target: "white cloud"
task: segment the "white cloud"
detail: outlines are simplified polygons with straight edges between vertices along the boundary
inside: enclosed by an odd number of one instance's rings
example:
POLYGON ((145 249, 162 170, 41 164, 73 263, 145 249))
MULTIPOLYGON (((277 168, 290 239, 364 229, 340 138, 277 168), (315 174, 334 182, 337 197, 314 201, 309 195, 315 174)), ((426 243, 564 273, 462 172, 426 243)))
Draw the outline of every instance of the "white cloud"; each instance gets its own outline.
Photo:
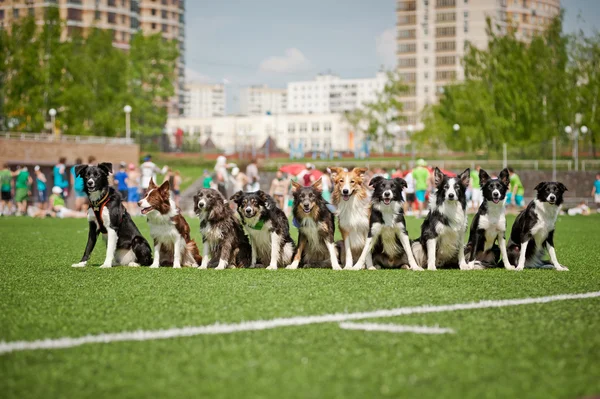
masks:
POLYGON ((395 67, 396 63, 396 28, 389 28, 384 31, 376 37, 376 51, 380 61, 385 67, 390 68, 395 67))
POLYGON ((296 48, 287 48, 283 56, 271 56, 262 61, 259 68, 261 72, 284 73, 289 73, 303 71, 310 69, 312 65, 302 52, 296 48))
POLYGON ((212 79, 207 75, 198 72, 186 66, 185 71, 185 78, 186 82, 203 83, 209 83, 212 79))

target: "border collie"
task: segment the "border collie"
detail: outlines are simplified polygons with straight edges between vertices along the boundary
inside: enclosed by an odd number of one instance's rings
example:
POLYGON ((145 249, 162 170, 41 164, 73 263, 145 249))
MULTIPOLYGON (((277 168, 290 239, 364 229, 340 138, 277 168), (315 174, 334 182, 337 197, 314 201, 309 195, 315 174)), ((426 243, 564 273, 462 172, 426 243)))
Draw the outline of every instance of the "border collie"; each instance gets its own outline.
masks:
MULTIPOLYGON (((368 235, 364 249, 354 269, 363 269, 369 252, 375 254, 373 261, 376 265, 389 268, 409 268, 415 270, 424 270, 417 265, 411 249, 411 244, 406 229, 403 207, 402 189, 407 187, 406 181, 400 178, 386 179, 380 176, 375 176, 369 184, 374 188, 372 199, 368 235)), ((376 269, 372 265, 369 269, 376 269)))
POLYGON ((284 212, 278 208, 274 199, 262 190, 250 193, 239 191, 230 198, 237 204, 237 211, 240 216, 243 225, 248 235, 251 247, 251 262, 250 267, 255 267, 258 261, 263 265, 270 265, 266 268, 273 271, 280 266, 284 267, 290 263, 294 254, 295 246, 289 232, 289 222, 284 212))
POLYGON ((336 247, 334 241, 335 228, 334 215, 327 207, 327 203, 322 196, 322 181, 319 179, 309 187, 305 187, 294 181, 292 182, 294 199, 292 212, 298 229, 298 247, 292 263, 285 268, 290 269, 296 269, 300 266, 307 267, 330 267, 335 270, 341 270, 338 261, 336 247))
MULTIPOLYGON (((341 260, 344 265, 344 269, 352 269, 354 260, 357 260, 361 256, 366 243, 369 230, 369 221, 370 203, 369 192, 363 183, 367 168, 354 168, 351 172, 339 167, 331 167, 332 177, 334 184, 334 189, 332 195, 332 202, 337 208, 338 223, 341 233, 345 249, 341 254, 341 260)), ((373 265, 371 252, 369 250, 366 260, 368 267, 372 269, 373 265)))
POLYGON ((559 182, 541 182, 534 188, 537 192, 536 199, 530 202, 526 209, 520 212, 513 225, 508 246, 508 257, 511 265, 516 265, 516 270, 522 270, 526 267, 541 267, 548 266, 546 261, 541 261, 545 246, 550 257, 551 266, 560 272, 569 270, 558 262, 554 246, 554 240, 555 224, 561 208, 564 192, 568 191, 565 185, 559 182))
POLYGON ((101 163, 97 166, 79 165, 75 166, 75 174, 84 180, 84 190, 88 196, 90 204, 88 211, 88 218, 89 230, 87 243, 81 262, 71 265, 75 267, 85 267, 94 248, 100 232, 107 243, 106 256, 101 268, 109 268, 114 265, 145 266, 152 264, 152 252, 148 243, 141 234, 122 203, 121 195, 109 183, 109 175, 112 171, 112 163, 101 163))
POLYGON ((427 264, 427 270, 436 270, 437 266, 444 267, 459 267, 462 271, 470 268, 465 259, 464 246, 465 237, 468 221, 466 211, 466 192, 470 179, 470 169, 466 170, 455 178, 451 178, 444 174, 436 167, 434 173, 434 183, 437 189, 435 193, 430 195, 429 204, 429 211, 421 227, 421 237, 413 245, 413 252, 418 264, 422 267, 427 264))
POLYGON ((197 267, 202 259, 196 244, 190 237, 190 227, 173 200, 170 195, 169 181, 164 181, 159 188, 151 178, 146 196, 138 202, 142 215, 146 215, 150 230, 150 234, 154 241, 154 261, 150 267, 157 268, 161 265, 172 265, 175 269, 184 266, 197 267))
POLYGON ((218 270, 222 270, 228 267, 246 267, 250 266, 251 249, 250 244, 237 217, 227 201, 216 189, 201 189, 194 197, 194 211, 200 220, 200 230, 202 235, 203 245, 202 261, 200 269, 205 269, 209 267, 214 267, 218 270))
POLYGON ((506 269, 514 269, 508 261, 507 248, 505 238, 506 227, 505 208, 505 196, 509 189, 509 170, 505 168, 499 173, 499 178, 491 179, 486 170, 480 169, 479 176, 483 197, 483 201, 472 221, 469 238, 465 251, 465 255, 471 267, 476 268, 497 266, 501 254, 503 264, 506 269), (498 239, 498 248, 494 245, 498 239))

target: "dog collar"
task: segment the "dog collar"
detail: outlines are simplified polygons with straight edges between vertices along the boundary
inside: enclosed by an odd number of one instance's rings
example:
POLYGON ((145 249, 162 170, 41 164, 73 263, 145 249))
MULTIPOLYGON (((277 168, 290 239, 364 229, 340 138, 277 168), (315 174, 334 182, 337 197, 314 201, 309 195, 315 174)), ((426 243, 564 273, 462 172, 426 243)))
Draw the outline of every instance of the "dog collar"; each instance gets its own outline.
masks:
POLYGON ((259 219, 259 221, 253 226, 248 226, 251 228, 255 230, 261 230, 263 228, 265 221, 263 219, 259 219))
POLYGON ((91 204, 94 211, 98 211, 108 202, 109 196, 109 191, 107 191, 103 197, 99 201, 95 202, 90 201, 91 204))

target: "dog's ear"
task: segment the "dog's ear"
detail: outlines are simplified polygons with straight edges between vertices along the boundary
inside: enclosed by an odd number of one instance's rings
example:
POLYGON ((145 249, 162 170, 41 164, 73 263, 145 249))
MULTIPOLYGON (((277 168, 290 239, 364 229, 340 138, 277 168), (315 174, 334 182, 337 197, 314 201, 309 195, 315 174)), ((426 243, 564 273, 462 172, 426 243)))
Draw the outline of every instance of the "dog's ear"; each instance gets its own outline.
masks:
POLYGON ((76 165, 75 170, 75 175, 77 176, 81 176, 84 174, 88 167, 88 165, 87 165, 81 164, 83 165, 76 165))
POLYGON ((155 189, 157 186, 154 181, 153 178, 154 177, 151 177, 148 188, 148 190, 155 189))
POLYGON ((505 168, 500 172, 499 177, 500 180, 504 185, 509 186, 510 180, 509 172, 507 168, 505 168))
POLYGON ((243 191, 241 190, 237 192, 230 198, 230 200, 239 205, 244 195, 243 191))
POLYGON ((400 185, 401 189, 407 188, 407 182, 402 178, 397 177, 393 179, 400 185))
POLYGON ((112 173, 113 169, 112 163, 107 162, 103 162, 103 163, 98 164, 98 167, 103 170, 108 174, 112 173))
POLYGON ((159 191, 163 193, 168 192, 170 188, 170 185, 169 180, 165 180, 161 185, 159 188, 159 191))
POLYGON ((434 174, 434 183, 436 187, 440 185, 444 178, 444 175, 438 167, 435 167, 434 174))
POLYGON ((277 205, 274 199, 268 194, 261 190, 260 189, 257 193, 257 194, 262 202, 264 202, 266 208, 268 209, 272 209, 276 207, 277 207, 277 205))
POLYGON ((557 185, 560 191, 564 192, 568 191, 567 187, 561 182, 557 182, 557 185))
POLYGON ((487 182, 490 178, 489 174, 484 170, 480 168, 479 173, 480 185, 481 187, 487 183, 487 182))
POLYGON ((381 176, 374 176, 369 182, 369 187, 373 188, 374 189, 376 185, 378 185, 382 181, 385 179, 381 176))
POLYGON ((329 167, 329 169, 331 172, 331 176, 334 178, 340 173, 344 171, 344 169, 339 167, 329 167))
POLYGON ((320 178, 312 184, 312 188, 318 191, 322 191, 322 178, 320 178))
POLYGON ((467 187, 469 185, 470 181, 470 168, 467 168, 459 175, 458 176, 463 186, 467 187))
POLYGON ((362 168, 354 168, 353 171, 354 174, 362 178, 364 178, 365 174, 368 169, 366 168, 360 167, 362 168))
POLYGON ((547 183, 547 182, 543 181, 545 182, 542 182, 538 183, 534 189, 535 191, 539 191, 542 190, 547 183))
POLYGON ((292 179, 292 191, 295 192, 304 186, 301 185, 301 184, 296 181, 293 181, 292 179))

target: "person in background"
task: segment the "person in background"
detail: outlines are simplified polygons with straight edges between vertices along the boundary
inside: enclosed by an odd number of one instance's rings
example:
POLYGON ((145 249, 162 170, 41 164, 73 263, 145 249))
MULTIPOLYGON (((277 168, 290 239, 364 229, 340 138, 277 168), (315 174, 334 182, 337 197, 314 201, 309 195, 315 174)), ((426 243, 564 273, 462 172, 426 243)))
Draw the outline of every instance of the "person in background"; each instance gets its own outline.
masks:
POLYGON ((231 175, 232 179, 233 193, 237 193, 239 191, 244 191, 244 190, 247 186, 249 182, 247 177, 237 166, 232 169, 231 175))
POLYGON ((571 208, 566 211, 569 216, 582 215, 586 216, 591 214, 591 211, 585 200, 575 207, 571 208))
POLYGON ((594 199, 594 202, 599 212, 600 212, 600 173, 597 173, 595 178, 594 185, 592 189, 592 195, 594 199))
POLYGON ((48 198, 47 193, 47 180, 39 165, 36 165, 34 169, 35 173, 36 179, 37 194, 38 206, 40 210, 46 210, 48 198))
MULTIPOLYGON (((80 176, 76 176, 75 167, 83 163, 82 158, 77 158, 74 165, 71 167, 70 172, 71 185, 73 189, 75 196, 75 211, 87 211, 88 205, 87 196, 84 190, 84 179, 80 176)), ((95 160, 92 156, 89 158, 95 160)))
POLYGON ((419 208, 416 200, 415 187, 415 181, 413 177, 412 171, 410 171, 402 178, 407 182, 407 186, 403 192, 405 196, 405 201, 403 205, 405 214, 409 216, 409 207, 412 215, 417 216, 419 208))
POLYGON ((419 211, 416 215, 417 218, 421 217, 421 215, 425 208, 426 195, 429 185, 430 179, 430 175, 429 171, 426 167, 427 163, 422 158, 417 161, 417 167, 412 170, 412 175, 415 182, 415 192, 416 198, 418 203, 419 211))
POLYGON ((216 163, 214 169, 215 173, 215 177, 216 189, 222 194, 224 198, 229 198, 227 194, 227 185, 229 182, 229 174, 227 169, 233 166, 228 164, 225 156, 222 155, 217 157, 216 163))
POLYGON ((49 198, 49 204, 50 206, 48 211, 39 211, 35 216, 41 217, 50 216, 61 218, 83 218, 87 216, 87 213, 68 209, 65 205, 65 201, 62 195, 62 189, 57 186, 53 186, 52 193, 49 198))
POLYGON ((181 195, 181 188, 182 178, 179 170, 174 171, 172 187, 173 198, 177 206, 179 206, 179 203, 181 195))
POLYGON ((213 177, 206 168, 205 170, 204 168, 203 175, 203 188, 214 188, 213 185, 213 177))
POLYGON ((13 179, 12 181, 13 174, 9 167, 7 163, 5 163, 2 170, 0 170, 0 185, 1 191, 0 212, 0 216, 9 215, 12 197, 13 187, 13 179))
POLYGON ((513 167, 508 167, 509 175, 510 187, 510 191, 506 195, 506 205, 511 207, 512 203, 513 198, 514 199, 514 203, 517 208, 522 208, 524 203, 524 196, 525 190, 520 178, 514 171, 513 167))
POLYGON ((88 165, 96 166, 97 162, 96 161, 96 157, 92 155, 88 157, 88 165))
POLYGON ((17 205, 17 215, 22 215, 27 216, 27 211, 28 201, 31 194, 31 188, 33 181, 27 167, 23 167, 19 169, 19 170, 15 180, 15 201, 17 205))
POLYGON ((139 214, 138 204, 137 204, 140 199, 139 191, 140 179, 140 174, 133 163, 128 164, 127 180, 126 178, 127 190, 127 207, 130 214, 135 216, 139 214))
POLYGON ((247 192, 254 192, 260 190, 260 182, 259 184, 260 179, 259 172, 256 159, 252 159, 250 163, 246 169, 246 175, 249 182, 247 192))
POLYGON ((285 205, 285 198, 288 185, 289 187, 289 182, 284 177, 282 171, 277 171, 275 178, 272 180, 270 189, 269 194, 273 197, 279 208, 283 210, 285 205))
POLYGON ((329 170, 326 169, 321 177, 322 181, 322 195, 325 200, 325 201, 329 203, 331 199, 332 183, 331 178, 330 180, 329 170))
POLYGON ((482 193, 481 189, 479 176, 479 172, 481 168, 478 164, 474 169, 470 171, 470 177, 471 199, 471 209, 474 213, 478 210, 482 202, 482 193))
POLYGON ((158 173, 163 173, 159 167, 153 162, 151 155, 146 155, 143 162, 140 166, 141 176, 141 180, 142 196, 145 196, 151 179, 156 183, 157 182, 156 175, 158 173))
POLYGON ((123 201, 127 201, 128 197, 128 190, 127 181, 128 175, 127 170, 127 164, 124 162, 120 162, 119 169, 114 175, 114 179, 118 190, 121 196, 123 201))
POLYGON ((306 169, 298 175, 298 178, 302 180, 302 184, 306 187, 310 186, 315 180, 313 175, 314 165, 308 163, 305 165, 306 169))
POLYGON ((61 188, 61 194, 64 199, 68 196, 68 190, 69 184, 66 173, 66 157, 60 157, 58 163, 54 166, 53 171, 53 178, 54 186, 57 186, 61 188))

